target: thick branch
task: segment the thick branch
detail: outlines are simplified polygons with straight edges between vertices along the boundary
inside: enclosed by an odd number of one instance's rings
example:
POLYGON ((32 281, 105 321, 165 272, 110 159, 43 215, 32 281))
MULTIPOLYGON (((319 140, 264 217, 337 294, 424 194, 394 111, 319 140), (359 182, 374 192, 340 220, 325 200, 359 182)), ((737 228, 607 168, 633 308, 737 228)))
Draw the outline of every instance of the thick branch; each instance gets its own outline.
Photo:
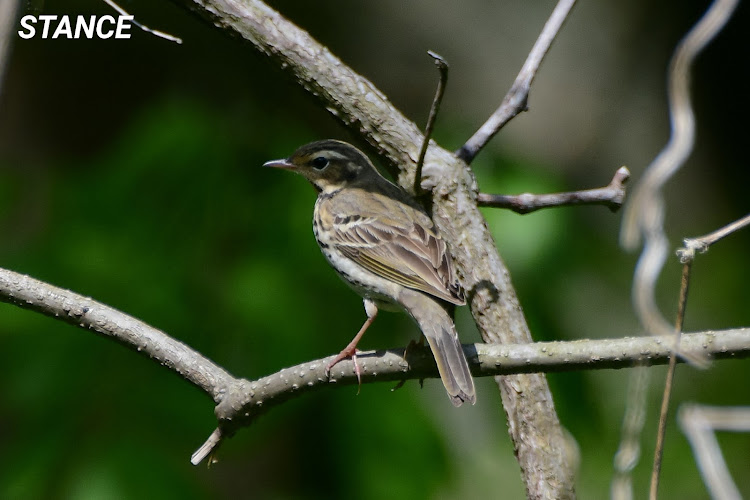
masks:
POLYGON ((549 49, 564 21, 575 3, 575 0, 560 0, 544 27, 516 79, 499 107, 470 139, 456 152, 457 156, 470 164, 479 152, 504 125, 521 112, 527 110, 527 103, 531 85, 542 61, 549 49))
POLYGON ((569 192, 546 194, 496 195, 478 193, 477 202, 479 206, 509 209, 521 214, 529 213, 544 208, 575 205, 591 205, 595 204, 604 205, 614 212, 619 209, 624 201, 626 192, 625 185, 630 176, 629 170, 624 166, 616 171, 615 175, 609 185, 601 188, 569 192))
MULTIPOLYGON (((616 369, 637 366, 661 365, 669 362, 672 342, 671 338, 644 336, 640 337, 508 345, 469 344, 464 347, 474 377, 530 373, 575 371, 589 369, 616 369)), ((192 457, 196 465, 221 443, 223 436, 230 435, 239 427, 248 425, 260 414, 294 397, 326 388, 332 384, 346 386, 359 384, 351 359, 339 362, 331 372, 331 379, 326 378, 325 369, 333 356, 296 365, 251 382, 244 381, 231 398, 227 398, 216 408, 220 426, 192 457)), ((402 348, 358 353, 362 384, 439 377, 433 357, 427 347, 410 347, 406 359, 402 348)), ((685 334, 682 339, 682 349, 716 359, 750 357, 750 328, 685 334)))
POLYGON ((276 65, 290 73, 299 84, 319 100, 326 109, 375 148, 391 164, 386 166, 395 174, 397 165, 416 165, 422 139, 422 135, 417 126, 403 116, 370 81, 356 73, 310 35, 264 3, 257 0, 236 1, 232 0, 173 0, 208 18, 214 25, 249 42, 258 50, 271 58, 276 65))
MULTIPOLYGON (((419 145, 424 141, 415 123, 409 121, 368 81, 355 73, 309 35, 258 0, 245 0, 241 3, 230 0, 174 0, 199 12, 216 25, 248 41, 288 72, 346 126, 358 132, 387 161, 402 187, 412 191, 419 145)), ((423 172, 422 187, 432 191, 434 221, 454 256, 462 284, 469 292, 472 313, 483 340, 489 343, 529 343, 532 339, 506 268, 499 256, 492 237, 476 204, 476 181, 467 164, 436 144, 428 150, 423 172)), ((566 467, 564 440, 547 382, 539 373, 497 377, 509 428, 529 498, 573 498, 573 481, 566 467)))
MULTIPOLYGON (((672 337, 639 336, 626 338, 546 342, 508 345, 468 344, 463 346, 474 377, 546 372, 561 372, 600 369, 617 369, 640 366, 669 364, 672 337)), ((318 390, 329 385, 357 385, 358 381, 351 359, 342 361, 333 368, 329 380, 325 374, 325 367, 332 360, 332 356, 283 369, 276 373, 247 383, 247 392, 241 407, 234 406, 238 402, 226 400, 221 404, 218 413, 221 420, 231 420, 239 418, 254 418, 258 413, 300 394, 318 390)), ((405 359, 403 348, 358 352, 358 363, 361 370, 362 385, 377 382, 435 378, 439 377, 436 365, 428 347, 410 346, 405 359)), ((686 351, 702 353, 714 359, 739 359, 750 357, 750 328, 683 334, 682 345, 686 351)))
MULTIPOLYGON (((351 360, 338 362, 328 379, 324 370, 332 357, 307 362, 254 381, 234 378, 223 369, 195 351, 158 330, 119 311, 70 291, 55 287, 24 275, 0 269, 0 300, 47 315, 78 327, 96 332, 121 343, 154 360, 192 383, 212 397, 217 403, 216 411, 222 430, 216 431, 194 456, 194 463, 198 463, 238 428, 248 424, 261 413, 299 395, 335 385, 342 386, 358 384, 351 360)), ((585 369, 621 368, 637 365, 653 365, 667 363, 670 351, 668 339, 649 337, 505 345, 470 344, 463 346, 474 376, 492 376, 555 371, 571 371, 585 369)), ((363 383, 432 378, 438 377, 436 365, 428 348, 415 346, 410 348, 406 358, 402 349, 361 352, 358 357, 363 383)), ((750 357, 750 328, 687 334, 683 337, 683 348, 688 351, 699 352, 716 359, 750 357)))
MULTIPOLYGON (((580 340, 564 342, 542 342, 508 345, 472 344, 463 345, 474 377, 528 373, 576 371, 594 369, 617 369, 638 366, 669 364, 671 337, 638 336, 613 339, 580 340)), ((261 409, 265 411, 297 394, 318 390, 333 383, 339 385, 358 385, 358 380, 351 360, 340 361, 332 371, 330 381, 323 371, 333 357, 327 357, 283 369, 276 373, 248 383, 248 389, 241 407, 235 407, 237 401, 224 400, 218 413, 221 420, 232 420, 240 417, 253 419, 261 409)), ((358 360, 363 384, 376 382, 434 378, 440 377, 428 347, 411 346, 405 359, 403 348, 384 350, 358 352, 358 360)), ((702 353, 714 359, 741 358, 750 357, 750 327, 728 330, 683 334, 682 345, 686 351, 702 353)))
POLYGON ((0 269, 0 301, 6 302, 44 314, 115 340, 128 347, 134 349, 173 371, 205 392, 216 402, 220 402, 227 387, 235 383, 235 379, 222 368, 184 344, 170 337, 163 332, 115 309, 75 293, 5 269, 0 269))

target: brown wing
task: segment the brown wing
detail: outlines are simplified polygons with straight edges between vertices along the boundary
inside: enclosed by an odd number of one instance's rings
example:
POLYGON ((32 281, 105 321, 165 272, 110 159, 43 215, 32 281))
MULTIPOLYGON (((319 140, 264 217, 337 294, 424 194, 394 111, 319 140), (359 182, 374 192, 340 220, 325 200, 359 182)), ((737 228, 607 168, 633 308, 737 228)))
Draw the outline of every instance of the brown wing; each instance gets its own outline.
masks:
MULTIPOLYGON (((333 234, 331 239, 339 250, 368 271, 406 287, 418 290, 460 306, 465 303, 463 292, 454 275, 452 264, 445 242, 423 223, 431 223, 426 215, 419 213, 411 217, 369 216, 360 217, 356 216, 334 217, 332 226, 333 234)), ((405 215, 415 209, 400 204, 394 214, 405 215)))

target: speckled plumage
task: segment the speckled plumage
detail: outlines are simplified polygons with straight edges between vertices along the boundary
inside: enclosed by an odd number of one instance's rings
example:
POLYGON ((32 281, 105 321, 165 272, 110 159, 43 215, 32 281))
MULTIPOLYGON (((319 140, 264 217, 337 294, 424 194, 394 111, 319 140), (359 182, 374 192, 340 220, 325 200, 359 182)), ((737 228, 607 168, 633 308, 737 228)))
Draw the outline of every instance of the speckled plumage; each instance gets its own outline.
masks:
POLYGON ((293 170, 307 178, 319 192, 313 214, 313 230, 322 252, 341 277, 364 298, 368 320, 354 339, 329 367, 348 356, 356 357, 356 343, 375 317, 378 308, 404 310, 414 318, 430 344, 444 384, 453 404, 458 406, 467 401, 475 403, 475 390, 468 366, 452 320, 446 309, 447 303, 461 305, 465 303, 463 292, 456 278, 451 258, 446 245, 434 228, 433 222, 423 209, 399 188, 381 176, 363 153, 350 145, 339 141, 327 140, 302 146, 289 158, 266 163, 270 166, 293 170))

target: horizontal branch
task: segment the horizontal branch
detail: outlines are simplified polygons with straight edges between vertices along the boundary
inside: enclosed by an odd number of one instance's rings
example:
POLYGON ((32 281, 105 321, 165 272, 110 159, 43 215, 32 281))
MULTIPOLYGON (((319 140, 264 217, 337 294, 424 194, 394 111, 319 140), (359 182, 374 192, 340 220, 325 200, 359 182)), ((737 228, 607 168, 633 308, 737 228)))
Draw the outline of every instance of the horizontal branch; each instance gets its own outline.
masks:
MULTIPOLYGON (((358 384, 351 360, 340 361, 332 370, 330 378, 325 376, 325 368, 332 357, 307 362, 254 381, 235 378, 223 369, 188 346, 170 337, 163 332, 110 307, 75 293, 5 269, 0 269, 0 301, 35 311, 115 340, 154 360, 192 383, 212 397, 217 404, 215 410, 220 426, 193 457, 193 463, 198 463, 218 447, 223 439, 249 423, 258 415, 294 397, 327 387, 358 384)), ((669 360, 670 341, 657 337, 636 337, 630 338, 502 345, 488 344, 471 344, 464 346, 474 377, 588 369, 621 368, 637 364, 648 365, 664 364, 669 360)), ((439 377, 434 359, 427 347, 412 346, 404 358, 404 349, 395 349, 363 352, 358 355, 363 384, 439 377)), ((685 334, 682 343, 683 350, 702 353, 714 359, 750 357, 750 328, 731 330, 685 334)))
MULTIPOLYGON (((469 344, 463 347, 475 377, 530 373, 625 368, 637 365, 646 366, 669 363, 671 338, 642 336, 612 339, 583 340, 564 342, 545 342, 511 345, 469 344)), ((222 436, 231 435, 237 428, 248 425, 259 415, 292 398, 329 387, 333 384, 339 386, 357 385, 358 380, 351 360, 340 361, 332 370, 329 379, 325 374, 325 368, 334 357, 329 357, 300 364, 254 381, 243 381, 234 394, 217 406, 216 413, 221 425, 193 456, 193 464, 199 463, 221 443, 222 436)), ((359 352, 357 358, 361 373, 361 384, 377 382, 435 378, 439 376, 432 354, 427 347, 411 346, 406 355, 404 349, 395 349, 359 352)), ((750 357, 750 328, 684 334, 680 350, 702 354, 714 359, 739 358, 750 357)))
POLYGON ((544 208, 577 205, 604 205, 614 212, 622 206, 626 193, 625 185, 630 176, 629 170, 623 166, 618 169, 609 185, 601 188, 569 192, 546 194, 495 195, 482 193, 478 194, 476 203, 480 206, 509 209, 521 214, 529 213, 544 208))

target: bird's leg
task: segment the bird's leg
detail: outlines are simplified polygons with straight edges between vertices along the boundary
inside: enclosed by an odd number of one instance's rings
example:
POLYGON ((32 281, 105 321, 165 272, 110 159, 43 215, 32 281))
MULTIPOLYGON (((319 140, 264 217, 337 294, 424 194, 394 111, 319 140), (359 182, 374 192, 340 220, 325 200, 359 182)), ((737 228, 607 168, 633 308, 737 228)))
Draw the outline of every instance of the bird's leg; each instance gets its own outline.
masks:
POLYGON ((358 332, 348 345, 326 366, 325 373, 328 378, 332 367, 342 360, 351 357, 354 364, 355 373, 357 377, 360 389, 361 387, 361 372, 356 357, 356 346, 365 332, 376 318, 378 309, 374 302, 368 299, 364 299, 365 310, 368 317, 358 332))

